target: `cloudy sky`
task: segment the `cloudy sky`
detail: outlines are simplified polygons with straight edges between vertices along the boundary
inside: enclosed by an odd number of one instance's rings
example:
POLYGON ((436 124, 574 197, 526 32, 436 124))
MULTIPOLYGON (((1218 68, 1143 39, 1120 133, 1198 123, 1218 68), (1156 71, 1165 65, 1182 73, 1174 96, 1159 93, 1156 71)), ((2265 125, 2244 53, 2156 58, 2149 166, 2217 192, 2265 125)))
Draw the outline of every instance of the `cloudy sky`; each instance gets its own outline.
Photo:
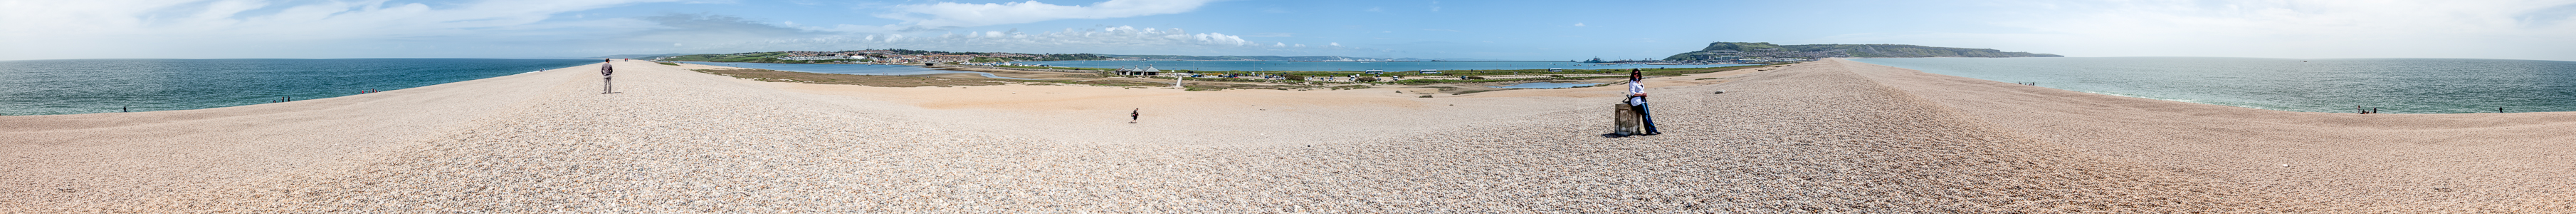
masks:
POLYGON ((1720 41, 1790 44, 1901 44, 1998 49, 2086 57, 2131 56, 2185 56, 2311 58, 2470 58, 2576 60, 2576 0, 2385 1, 2381 0, 2197 0, 2061 1, 2031 0, 1903 1, 1597 1, 1227 0, 887 1, 761 0, 330 1, 326 0, 0 0, 0 60, 103 58, 567 58, 618 54, 697 53, 894 48, 960 51, 1207 55, 1325 55, 1451 59, 1542 60, 1658 58, 1720 41))

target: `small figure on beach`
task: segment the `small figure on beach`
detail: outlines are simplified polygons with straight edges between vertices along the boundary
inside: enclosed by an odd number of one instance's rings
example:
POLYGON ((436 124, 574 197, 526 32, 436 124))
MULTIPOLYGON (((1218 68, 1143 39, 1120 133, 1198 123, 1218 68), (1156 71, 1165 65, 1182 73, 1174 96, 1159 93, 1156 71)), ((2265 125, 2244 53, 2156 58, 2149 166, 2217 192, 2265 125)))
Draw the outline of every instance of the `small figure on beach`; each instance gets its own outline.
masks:
POLYGON ((602 67, 600 72, 603 77, 603 94, 609 94, 613 93, 613 86, 611 81, 613 77, 613 66, 608 62, 614 62, 607 59, 603 59, 602 67))
POLYGON ((1133 123, 1137 123, 1138 119, 1140 116, 1141 108, 1137 108, 1133 110, 1131 110, 1131 119, 1130 123, 1133 124, 1133 123))
POLYGON ((1642 135, 1659 135, 1660 133, 1652 119, 1646 100, 1647 93, 1643 89, 1641 69, 1632 69, 1631 78, 1628 84, 1629 88, 1627 100, 1629 104, 1633 106, 1644 123, 1645 131, 1642 135))

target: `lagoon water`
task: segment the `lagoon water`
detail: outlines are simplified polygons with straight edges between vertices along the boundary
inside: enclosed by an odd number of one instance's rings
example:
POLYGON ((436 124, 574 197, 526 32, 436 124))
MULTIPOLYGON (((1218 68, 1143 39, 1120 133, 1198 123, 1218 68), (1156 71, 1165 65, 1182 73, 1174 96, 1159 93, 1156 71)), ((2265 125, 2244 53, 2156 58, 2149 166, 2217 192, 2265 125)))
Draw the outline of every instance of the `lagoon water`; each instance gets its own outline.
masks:
POLYGON ((2576 62, 2560 61, 2476 59, 2294 59, 2175 57, 2074 57, 2066 58, 1869 58, 1855 61, 1920 70, 1925 72, 2006 82, 2037 82, 2037 86, 2100 94, 2288 111, 2352 113, 2356 106, 2380 109, 2382 113, 2465 113, 2496 112, 2500 106, 2507 112, 2576 111, 2576 62))
POLYGON ((843 64, 797 64, 763 63, 706 62, 683 62, 685 63, 711 65, 732 67, 817 73, 872 75, 912 75, 958 73, 975 73, 986 77, 1006 79, 1022 79, 996 76, 989 73, 951 70, 943 70, 914 65, 843 64))
POLYGON ((1039 64, 1051 66, 1097 68, 1119 68, 1125 66, 1143 67, 1150 66, 1163 70, 1232 71, 1360 71, 1369 70, 1400 71, 1413 71, 1425 69, 1450 70, 1500 70, 1523 69, 1619 69, 1642 68, 1689 68, 1741 66, 1738 64, 1697 65, 1598 64, 1569 62, 1512 61, 1490 62, 1485 61, 1473 62, 1303 62, 1281 61, 1042 61, 1038 62, 1019 62, 1023 64, 1039 64))
POLYGON ((118 112, 122 106, 136 112, 214 108, 268 103, 281 97, 305 100, 354 95, 366 90, 392 90, 471 80, 598 63, 598 59, 83 59, 79 60, 40 60, 0 61, 0 115, 40 115, 118 112))

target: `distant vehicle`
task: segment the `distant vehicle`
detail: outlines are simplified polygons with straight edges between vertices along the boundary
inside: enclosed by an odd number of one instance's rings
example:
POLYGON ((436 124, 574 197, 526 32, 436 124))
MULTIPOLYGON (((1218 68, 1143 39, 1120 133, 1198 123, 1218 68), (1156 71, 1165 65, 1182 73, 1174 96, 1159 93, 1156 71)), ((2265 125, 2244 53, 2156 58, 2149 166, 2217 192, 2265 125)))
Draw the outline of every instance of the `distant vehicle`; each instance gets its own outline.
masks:
POLYGON ((1372 70, 1365 70, 1364 73, 1367 74, 1382 74, 1385 72, 1382 70, 1370 69, 1372 70))
POLYGON ((1427 74, 1440 74, 1441 72, 1435 69, 1426 69, 1418 71, 1418 73, 1427 74))
POLYGON ((1564 69, 1556 68, 1551 68, 1547 70, 1549 71, 1547 72, 1562 72, 1563 70, 1564 69))

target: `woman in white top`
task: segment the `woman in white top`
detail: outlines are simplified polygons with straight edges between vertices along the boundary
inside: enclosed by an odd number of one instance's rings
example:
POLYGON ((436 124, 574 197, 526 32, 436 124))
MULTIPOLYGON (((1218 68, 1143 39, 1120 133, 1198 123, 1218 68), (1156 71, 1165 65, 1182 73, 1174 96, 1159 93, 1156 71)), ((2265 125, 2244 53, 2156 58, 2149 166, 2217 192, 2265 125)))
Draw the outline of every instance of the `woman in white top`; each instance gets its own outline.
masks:
POLYGON ((1648 111, 1646 98, 1647 94, 1644 90, 1642 82, 1642 73, 1641 69, 1632 69, 1631 78, 1628 84, 1629 87, 1627 101, 1638 113, 1640 117, 1644 122, 1645 130, 1642 135, 1658 135, 1660 134, 1648 111))

